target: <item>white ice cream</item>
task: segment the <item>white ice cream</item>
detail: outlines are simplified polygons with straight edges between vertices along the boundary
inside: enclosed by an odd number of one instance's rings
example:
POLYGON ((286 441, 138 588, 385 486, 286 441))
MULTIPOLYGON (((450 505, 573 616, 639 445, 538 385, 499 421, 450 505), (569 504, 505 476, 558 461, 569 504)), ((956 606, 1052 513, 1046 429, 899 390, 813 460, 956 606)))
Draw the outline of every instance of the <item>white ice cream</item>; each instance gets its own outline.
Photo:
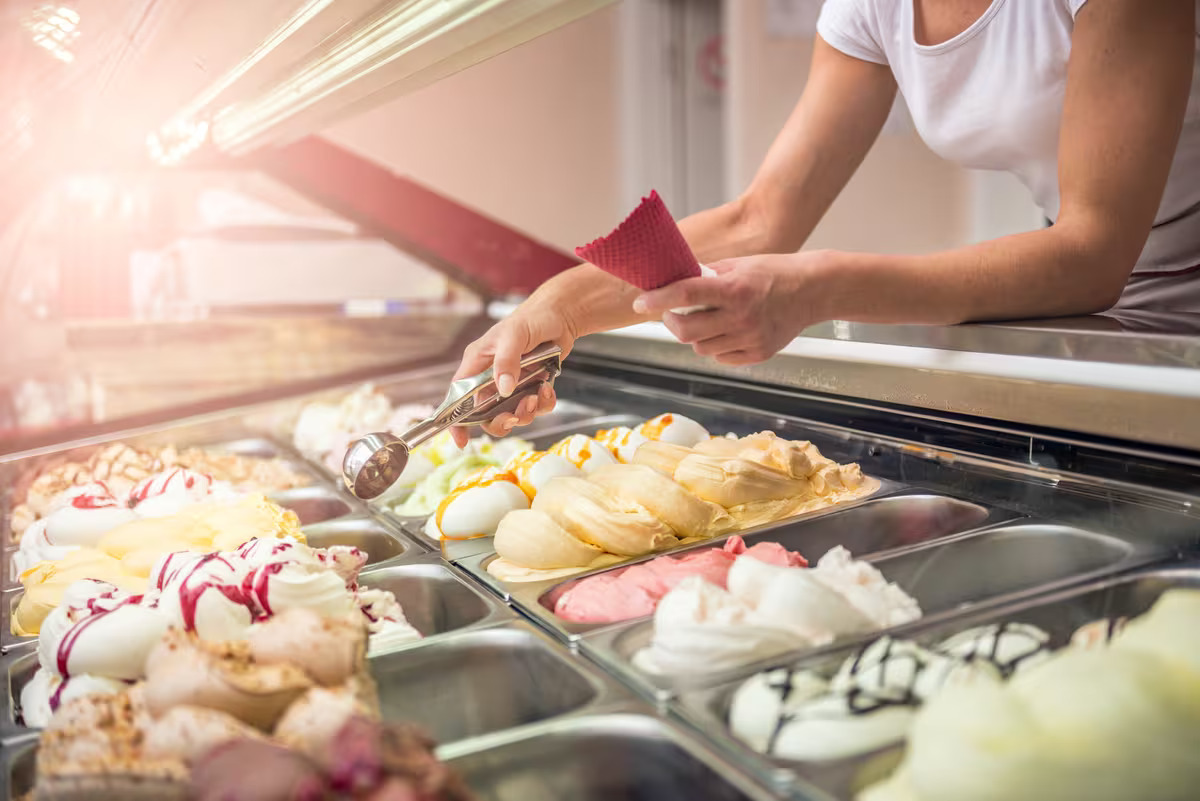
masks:
POLYGON ((665 596, 655 611, 652 643, 635 655, 635 665, 648 672, 667 675, 719 671, 792 650, 825 644, 840 636, 908 622, 921 616, 916 602, 864 563, 847 564, 842 555, 830 553, 814 568, 774 566, 746 556, 739 557, 729 571, 726 590, 697 577, 688 578, 665 596))
POLYGON ((546 451, 520 453, 514 456, 502 468, 514 476, 523 492, 531 499, 552 479, 558 477, 583 477, 583 471, 560 454, 546 451))
POLYGON ((640 431, 623 426, 599 432, 596 437, 597 441, 604 445, 616 456, 619 462, 626 464, 632 464, 634 454, 638 447, 649 440, 640 431))
POLYGON ((609 449, 592 438, 581 434, 577 434, 568 437, 556 443, 549 449, 550 453, 560 456, 572 465, 576 467, 586 475, 602 466, 618 463, 616 458, 609 449))
POLYGON ((699 443, 710 438, 709 432, 697 422, 679 414, 667 413, 648 420, 638 427, 637 432, 646 439, 662 442, 688 448, 694 447, 699 443))
POLYGON ((433 540, 464 540, 493 535, 504 516, 510 511, 529 508, 529 498, 515 483, 495 476, 489 482, 485 474, 482 484, 478 478, 469 481, 467 488, 455 491, 439 505, 438 510, 428 518, 424 531, 433 540))

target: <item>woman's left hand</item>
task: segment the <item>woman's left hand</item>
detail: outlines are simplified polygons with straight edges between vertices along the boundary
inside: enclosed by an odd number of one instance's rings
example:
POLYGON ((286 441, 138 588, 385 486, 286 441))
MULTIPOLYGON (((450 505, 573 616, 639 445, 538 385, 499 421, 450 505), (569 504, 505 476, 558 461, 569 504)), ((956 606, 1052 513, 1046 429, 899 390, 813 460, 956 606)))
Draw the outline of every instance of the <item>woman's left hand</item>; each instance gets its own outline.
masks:
POLYGON ((665 325, 680 342, 691 345, 698 355, 711 357, 722 364, 743 365, 764 361, 784 347, 806 327, 825 319, 819 307, 815 277, 833 258, 828 251, 809 251, 784 255, 765 255, 731 259, 708 265, 717 275, 685 279, 639 296, 634 302, 634 310, 639 313, 662 314, 665 325), (702 311, 680 314, 670 310, 697 306, 706 308, 702 311))

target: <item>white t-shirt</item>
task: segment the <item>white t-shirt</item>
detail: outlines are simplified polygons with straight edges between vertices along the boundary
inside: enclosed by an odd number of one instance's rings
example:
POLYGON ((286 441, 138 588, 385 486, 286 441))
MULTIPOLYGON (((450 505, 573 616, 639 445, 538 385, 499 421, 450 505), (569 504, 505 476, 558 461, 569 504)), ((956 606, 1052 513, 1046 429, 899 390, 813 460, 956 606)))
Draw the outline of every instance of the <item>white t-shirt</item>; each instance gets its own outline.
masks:
MULTIPOLYGON (((891 67, 918 132, 930 148, 944 158, 969 168, 1009 171, 1022 180, 1050 220, 1057 218, 1060 202, 1057 169, 1060 123, 1075 16, 1088 0, 995 0, 979 19, 961 34, 939 45, 923 46, 915 42, 913 0, 826 0, 817 30, 830 45, 853 57, 891 67)), ((1200 266, 1200 54, 1198 50, 1185 124, 1153 230, 1138 262, 1136 273, 1172 272, 1200 266)))

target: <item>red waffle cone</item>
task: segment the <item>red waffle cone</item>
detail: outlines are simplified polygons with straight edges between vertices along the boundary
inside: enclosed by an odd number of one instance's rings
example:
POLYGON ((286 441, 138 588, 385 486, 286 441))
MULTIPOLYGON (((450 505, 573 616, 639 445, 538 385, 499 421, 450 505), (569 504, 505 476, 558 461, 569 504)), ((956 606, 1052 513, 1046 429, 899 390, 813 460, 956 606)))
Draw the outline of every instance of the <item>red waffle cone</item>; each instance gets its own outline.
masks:
POLYGON ((673 218, 656 191, 652 191, 612 233, 574 250, 577 256, 645 291, 656 289, 676 281, 701 275, 700 267, 673 218))

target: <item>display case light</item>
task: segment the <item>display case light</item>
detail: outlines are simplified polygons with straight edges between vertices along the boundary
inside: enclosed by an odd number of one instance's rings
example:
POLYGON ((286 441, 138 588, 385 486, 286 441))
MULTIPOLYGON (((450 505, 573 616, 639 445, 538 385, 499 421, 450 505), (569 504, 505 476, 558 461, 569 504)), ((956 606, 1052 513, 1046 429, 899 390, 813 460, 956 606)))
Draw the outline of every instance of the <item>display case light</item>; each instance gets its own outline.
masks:
POLYGON ((79 36, 80 14, 72 8, 48 4, 34 10, 22 20, 22 25, 30 34, 34 43, 64 63, 71 63, 75 57, 72 48, 79 36))
POLYGON ((201 147, 206 141, 209 131, 209 123, 205 120, 180 120, 165 125, 159 130, 147 135, 147 146, 151 159, 162 166, 174 166, 201 147))
POLYGON ((325 40, 292 69, 252 97, 213 112, 213 143, 220 149, 236 156, 265 144, 276 144, 293 140, 408 91, 412 91, 591 13, 616 0, 413 0, 401 3, 389 3, 325 40))

